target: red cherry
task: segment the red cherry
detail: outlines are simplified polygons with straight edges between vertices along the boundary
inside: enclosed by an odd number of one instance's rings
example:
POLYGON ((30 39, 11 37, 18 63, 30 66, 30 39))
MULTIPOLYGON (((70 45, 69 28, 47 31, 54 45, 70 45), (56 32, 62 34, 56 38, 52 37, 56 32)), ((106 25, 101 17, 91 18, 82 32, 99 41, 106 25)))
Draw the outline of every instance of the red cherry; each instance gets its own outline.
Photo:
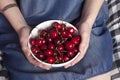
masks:
POLYGON ((36 54, 41 50, 37 47, 32 47, 31 51, 32 51, 33 54, 36 54))
POLYGON ((32 46, 36 45, 36 39, 35 38, 31 38, 29 41, 32 46))
POLYGON ((79 47, 76 47, 73 49, 75 53, 78 53, 79 49, 79 47))
POLYGON ((64 56, 63 59, 64 62, 66 62, 70 60, 71 59, 67 56, 64 56))
POLYGON ((65 46, 67 50, 72 50, 74 48, 74 44, 69 41, 67 42, 66 42, 65 46))
POLYGON ((52 42, 52 38, 48 37, 47 36, 46 41, 49 42, 47 43, 52 42))
POLYGON ((61 52, 62 51, 64 50, 64 46, 63 45, 59 45, 58 47, 57 45, 57 50, 61 52))
POLYGON ((58 37, 54 39, 54 44, 57 45, 61 43, 61 39, 58 37))
POLYGON ((38 59, 43 60, 45 60, 45 55, 43 53, 39 52, 38 55, 38 59))
POLYGON ((52 38, 56 38, 58 36, 58 32, 56 30, 52 30, 50 33, 50 37, 52 38))
POLYGON ((75 30, 73 27, 68 27, 67 30, 70 34, 74 34, 75 30))
POLYGON ((53 64, 55 62, 55 58, 53 57, 48 57, 47 60, 48 63, 53 64))
POLYGON ((42 44, 45 44, 46 43, 46 39, 42 38, 42 44))
POLYGON ((55 28, 59 30, 60 29, 62 29, 61 23, 60 25, 58 22, 54 22, 53 25, 55 28))
POLYGON ((73 37, 72 36, 71 42, 76 45, 79 44, 80 40, 80 36, 78 35, 73 37))
POLYGON ((40 33, 40 36, 45 37, 46 37, 47 33, 47 30, 43 29, 40 33))
POLYGON ((53 55, 53 51, 51 49, 47 49, 46 51, 45 49, 45 55, 48 56, 52 56, 53 55))
POLYGON ((55 49, 55 45, 53 43, 49 43, 48 45, 48 49, 52 49, 51 50, 55 49))
POLYGON ((63 30, 59 33, 61 33, 62 37, 67 38, 68 36, 68 32, 65 30, 63 30))
POLYGON ((57 51, 53 51, 53 56, 57 56, 58 54, 58 52, 57 51))
POLYGON ((63 56, 57 56, 57 58, 60 62, 61 61, 63 60, 63 56))
POLYGON ((40 46, 41 51, 42 50, 46 50, 47 48, 47 46, 48 45, 44 44, 40 46))
POLYGON ((70 50, 68 51, 67 52, 67 56, 71 58, 73 58, 75 55, 74 50, 70 50))
POLYGON ((43 42, 41 38, 36 40, 36 44, 39 46, 40 46, 44 43, 43 42))

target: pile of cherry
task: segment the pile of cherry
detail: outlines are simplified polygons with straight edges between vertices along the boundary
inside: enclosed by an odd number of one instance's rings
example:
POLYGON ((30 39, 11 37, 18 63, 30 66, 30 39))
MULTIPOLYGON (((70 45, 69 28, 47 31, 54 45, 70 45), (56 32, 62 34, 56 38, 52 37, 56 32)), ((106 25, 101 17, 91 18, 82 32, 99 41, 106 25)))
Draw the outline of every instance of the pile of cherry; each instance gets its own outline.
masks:
POLYGON ((69 26, 70 27, 65 26, 67 25, 63 23, 53 22, 53 24, 47 29, 39 30, 39 34, 38 36, 34 38, 30 38, 29 43, 30 41, 31 49, 32 53, 40 60, 41 60, 47 63, 54 64, 58 64, 66 62, 70 60, 75 57, 75 56, 78 52, 79 50, 80 36, 76 34, 75 35, 75 30, 74 28, 69 26))

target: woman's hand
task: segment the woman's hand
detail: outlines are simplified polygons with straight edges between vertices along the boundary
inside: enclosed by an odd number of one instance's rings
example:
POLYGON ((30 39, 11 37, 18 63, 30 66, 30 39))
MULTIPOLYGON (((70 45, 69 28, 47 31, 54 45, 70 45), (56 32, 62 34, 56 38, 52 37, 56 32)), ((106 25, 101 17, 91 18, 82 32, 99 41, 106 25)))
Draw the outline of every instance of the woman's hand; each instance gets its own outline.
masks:
POLYGON ((80 54, 79 55, 76 59, 69 64, 63 67, 67 68, 74 65, 80 61, 82 59, 83 59, 84 56, 89 46, 90 37, 91 31, 91 25, 90 25, 86 22, 81 23, 80 21, 77 25, 78 27, 78 31, 79 29, 78 34, 80 35, 81 39, 81 41, 79 47, 80 54))
POLYGON ((28 46, 27 42, 28 44, 28 39, 30 31, 30 27, 26 26, 24 27, 22 27, 18 32, 19 37, 22 49, 26 58, 27 58, 29 62, 38 67, 48 70, 52 67, 48 66, 46 66, 42 64, 33 58, 33 57, 30 53, 30 48, 29 50, 28 46))

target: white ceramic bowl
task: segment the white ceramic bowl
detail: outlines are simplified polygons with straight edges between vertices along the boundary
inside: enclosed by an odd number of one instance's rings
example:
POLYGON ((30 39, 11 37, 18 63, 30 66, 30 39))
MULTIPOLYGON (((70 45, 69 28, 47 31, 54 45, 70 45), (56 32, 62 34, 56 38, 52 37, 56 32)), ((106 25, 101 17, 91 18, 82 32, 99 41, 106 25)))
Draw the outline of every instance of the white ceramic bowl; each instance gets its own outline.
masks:
MULTIPOLYGON (((39 24, 32 30, 29 36, 28 42, 28 46, 31 50, 31 45, 30 46, 29 40, 30 38, 34 38, 38 36, 39 29, 40 30, 45 29, 51 26, 53 22, 63 23, 66 24, 66 27, 72 27, 76 30, 75 34, 78 34, 78 30, 71 24, 65 21, 57 20, 48 20, 50 21, 46 21, 39 24)), ((31 52, 32 56, 38 61, 43 64, 48 66, 57 67, 62 67, 68 64, 74 60, 79 54, 79 53, 73 58, 70 60, 64 63, 56 64, 50 64, 42 61, 37 58, 32 52, 32 50, 31 52)))

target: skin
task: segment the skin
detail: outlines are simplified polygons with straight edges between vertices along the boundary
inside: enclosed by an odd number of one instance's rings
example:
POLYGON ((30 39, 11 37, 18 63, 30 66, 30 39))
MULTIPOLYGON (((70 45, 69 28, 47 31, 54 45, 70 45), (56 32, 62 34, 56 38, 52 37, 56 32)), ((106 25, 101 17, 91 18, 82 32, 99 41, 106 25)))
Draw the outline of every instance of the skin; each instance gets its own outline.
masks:
MULTIPOLYGON (((92 27, 98 14, 103 2, 105 1, 103 0, 85 0, 85 3, 83 8, 81 20, 80 18, 79 21, 77 24, 77 25, 79 32, 80 37, 81 35, 81 40, 82 40, 79 46, 80 53, 81 53, 74 61, 69 64, 64 66, 66 68, 67 68, 74 65, 81 60, 84 56, 88 48, 90 39, 90 35, 92 27)), ((8 20, 17 33, 18 34, 21 45, 22 51, 23 49, 24 54, 30 63, 41 68, 48 70, 52 67, 48 66, 46 66, 38 62, 31 56, 30 51, 27 45, 27 40, 30 32, 30 28, 28 24, 26 22, 18 7, 13 7, 8 9, 4 12, 3 13, 4 15, 8 20)), ((14 0, 1 0, 0 3, 0 9, 2 9, 7 5, 12 3, 16 3, 16 1, 14 0)), ((91 80, 93 79, 88 79, 91 80)), ((98 78, 97 80, 99 80, 98 78)))

